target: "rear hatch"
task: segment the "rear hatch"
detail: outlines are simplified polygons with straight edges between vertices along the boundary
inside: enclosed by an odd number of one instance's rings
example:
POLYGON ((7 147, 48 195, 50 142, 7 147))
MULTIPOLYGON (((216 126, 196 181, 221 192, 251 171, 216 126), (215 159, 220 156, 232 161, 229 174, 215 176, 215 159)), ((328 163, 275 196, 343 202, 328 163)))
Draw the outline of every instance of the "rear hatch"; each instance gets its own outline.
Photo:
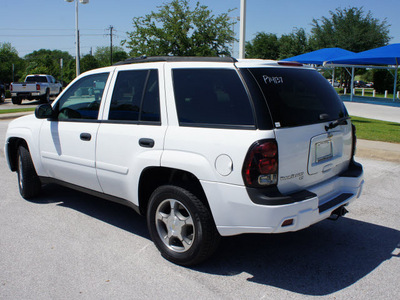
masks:
POLYGON ((284 194, 295 192, 329 179, 337 175, 347 169, 351 158, 352 136, 351 124, 345 106, 327 80, 314 70, 306 68, 277 66, 275 67, 257 67, 248 69, 256 80, 267 102, 274 125, 274 129, 278 147, 279 168, 278 173, 278 189, 284 194))

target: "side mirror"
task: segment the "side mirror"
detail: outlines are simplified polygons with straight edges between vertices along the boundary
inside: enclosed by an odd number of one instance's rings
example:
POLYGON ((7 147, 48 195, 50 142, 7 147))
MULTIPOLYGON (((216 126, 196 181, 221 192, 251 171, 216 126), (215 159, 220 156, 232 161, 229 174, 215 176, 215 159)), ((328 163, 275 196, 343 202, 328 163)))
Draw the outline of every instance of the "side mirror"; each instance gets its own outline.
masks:
POLYGON ((47 103, 46 104, 42 104, 36 107, 35 112, 35 114, 36 118, 41 119, 47 119, 55 117, 53 116, 55 115, 51 105, 47 103))

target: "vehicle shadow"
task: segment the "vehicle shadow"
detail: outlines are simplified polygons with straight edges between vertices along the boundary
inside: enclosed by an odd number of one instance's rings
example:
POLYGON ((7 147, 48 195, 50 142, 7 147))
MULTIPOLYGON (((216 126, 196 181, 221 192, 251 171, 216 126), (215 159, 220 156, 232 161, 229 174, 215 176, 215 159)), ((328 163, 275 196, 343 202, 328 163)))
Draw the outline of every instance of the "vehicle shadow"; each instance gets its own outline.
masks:
POLYGON ((394 257, 400 260, 400 231, 393 229, 344 217, 335 222, 327 220, 299 232, 274 235, 266 235, 254 234, 224 238, 219 250, 211 260, 196 268, 196 270, 216 275, 223 275, 227 276, 242 273, 248 273, 248 281, 275 287, 304 295, 321 296, 336 292, 353 284, 367 275, 385 261, 394 257))
POLYGON ((38 105, 42 103, 40 100, 31 101, 27 100, 23 100, 21 104, 19 106, 37 105, 38 105))
MULTIPOLYGON (((274 286, 278 288, 305 295, 320 296, 331 294, 349 286, 366 276, 381 264, 391 258, 400 259, 400 231, 390 228, 352 219, 344 216, 335 222, 326 220, 299 232, 273 235, 251 234, 223 238, 217 252, 206 262, 191 269, 195 271, 222 276, 233 276, 244 273, 248 274, 248 281, 264 285, 274 286)), ((33 202, 38 204, 57 203, 61 206, 70 208, 150 240, 145 219, 137 214, 133 209, 56 185, 49 184, 45 187, 39 200, 33 202)))
POLYGON ((60 206, 70 208, 97 219, 122 229, 150 240, 150 237, 147 230, 146 220, 131 208, 87 194, 58 185, 54 184, 48 184, 43 187, 40 197, 30 201, 31 203, 42 204, 56 203, 60 206))

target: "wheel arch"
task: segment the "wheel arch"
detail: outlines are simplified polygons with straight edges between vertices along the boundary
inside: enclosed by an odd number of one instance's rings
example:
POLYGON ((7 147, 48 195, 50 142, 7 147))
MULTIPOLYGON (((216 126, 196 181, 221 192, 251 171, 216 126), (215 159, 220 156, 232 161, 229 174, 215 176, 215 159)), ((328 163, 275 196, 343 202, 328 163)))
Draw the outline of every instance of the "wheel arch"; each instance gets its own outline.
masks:
POLYGON ((28 150, 29 152, 29 148, 28 144, 25 139, 18 137, 11 137, 8 141, 6 145, 6 157, 9 167, 12 172, 17 171, 17 165, 18 149, 21 145, 25 146, 28 150))
POLYGON ((211 210, 205 193, 199 179, 193 174, 187 171, 178 169, 163 167, 151 167, 144 169, 140 176, 138 193, 139 201, 139 210, 142 215, 146 215, 146 213, 150 197, 154 190, 163 185, 174 185, 185 189, 195 195, 211 210))

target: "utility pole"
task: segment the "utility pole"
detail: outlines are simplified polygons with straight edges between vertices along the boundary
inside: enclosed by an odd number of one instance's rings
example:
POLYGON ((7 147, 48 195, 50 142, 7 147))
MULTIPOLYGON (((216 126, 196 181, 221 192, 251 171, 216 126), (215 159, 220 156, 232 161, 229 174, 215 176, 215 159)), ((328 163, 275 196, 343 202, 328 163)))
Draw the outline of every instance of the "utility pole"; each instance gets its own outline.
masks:
MULTIPOLYGON (((236 25, 235 21, 233 21, 232 24, 232 30, 234 37, 236 37, 235 30, 235 23, 236 25)), ((234 47, 235 49, 234 39, 232 42, 232 51, 231 56, 234 57, 235 57, 234 53, 235 51, 234 47)), ((231 20, 234 20, 240 21, 240 17, 230 17, 231 20)))
POLYGON ((240 59, 244 59, 245 57, 245 38, 246 18, 246 0, 241 0, 240 15, 240 32, 239 51, 239 57, 240 59))
POLYGON ((108 28, 110 32, 109 34, 110 36, 110 65, 114 64, 113 63, 113 32, 114 28, 111 24, 109 28, 108 28))

